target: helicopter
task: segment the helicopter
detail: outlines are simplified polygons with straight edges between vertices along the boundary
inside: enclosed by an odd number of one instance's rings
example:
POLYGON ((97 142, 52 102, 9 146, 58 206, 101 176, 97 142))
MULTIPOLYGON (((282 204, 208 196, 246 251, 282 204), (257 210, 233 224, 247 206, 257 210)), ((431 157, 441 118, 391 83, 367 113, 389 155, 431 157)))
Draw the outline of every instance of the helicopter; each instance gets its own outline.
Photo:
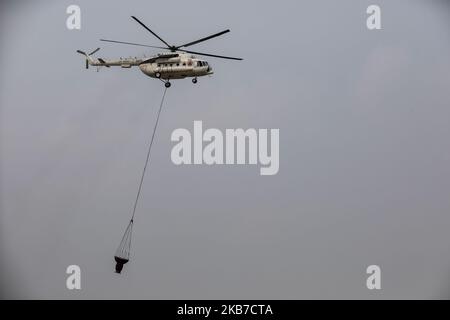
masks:
POLYGON ((195 55, 205 56, 233 60, 244 60, 241 58, 231 57, 193 51, 182 49, 219 36, 229 32, 229 29, 222 31, 200 39, 177 46, 169 44, 137 18, 134 16, 130 17, 162 42, 166 47, 104 39, 100 39, 100 41, 114 43, 153 48, 169 50, 169 52, 159 53, 149 58, 121 58, 117 60, 105 60, 101 58, 94 58, 93 55, 100 50, 100 47, 89 53, 77 49, 77 53, 84 55, 86 59, 85 64, 87 69, 91 66, 97 67, 97 72, 100 67, 120 66, 122 68, 129 68, 136 66, 147 76, 158 79, 164 82, 166 89, 171 86, 170 80, 191 77, 194 84, 197 83, 197 78, 199 77, 213 74, 213 70, 210 64, 206 60, 198 58, 195 55))

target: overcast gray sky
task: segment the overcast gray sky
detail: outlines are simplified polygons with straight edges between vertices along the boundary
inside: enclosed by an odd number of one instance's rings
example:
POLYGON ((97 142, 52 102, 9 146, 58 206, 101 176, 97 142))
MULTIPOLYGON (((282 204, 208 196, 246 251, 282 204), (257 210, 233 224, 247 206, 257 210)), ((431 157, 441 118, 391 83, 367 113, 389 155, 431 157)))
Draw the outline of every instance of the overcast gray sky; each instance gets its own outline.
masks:
POLYGON ((331 298, 446 298, 450 297, 450 139, 450 46, 448 1, 360 1, 196 1, 84 1, 3 1, 0 10, 1 44, 0 67, 0 280, 4 298, 31 298, 270 299, 331 298), (158 41, 129 17, 134 14, 170 43, 184 43, 229 27, 232 33, 195 46, 196 50, 245 58, 240 62, 208 58, 216 73, 193 85, 189 79, 174 81, 167 93, 135 221, 132 257, 121 275, 113 274, 113 255, 128 222, 163 88, 162 83, 147 77, 137 69, 85 70, 83 58, 74 51, 101 48, 97 55, 104 58, 157 53, 151 49, 103 43, 97 39, 106 38, 159 45, 158 41), (274 176, 260 176, 258 166, 175 166, 170 160, 172 130, 193 127, 193 120, 202 120, 205 128, 280 128, 280 172, 274 176), (382 7, 382 31, 369 31, 366 27, 366 6, 376 3, 382 7), (78 264, 82 272, 82 291, 68 291, 65 286, 67 265, 78 264), (366 267, 373 264, 382 267, 382 291, 369 291, 366 287, 366 267), (67 5, 78 4, 81 8, 81 30, 70 31, 65 27, 67 5))

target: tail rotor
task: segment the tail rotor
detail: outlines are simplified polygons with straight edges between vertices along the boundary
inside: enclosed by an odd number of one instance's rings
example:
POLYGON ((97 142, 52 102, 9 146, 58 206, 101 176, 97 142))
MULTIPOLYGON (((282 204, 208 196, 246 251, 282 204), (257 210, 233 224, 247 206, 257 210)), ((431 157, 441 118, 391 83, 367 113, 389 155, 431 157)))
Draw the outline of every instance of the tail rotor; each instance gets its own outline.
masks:
POLYGON ((89 69, 89 65, 90 61, 92 64, 93 60, 91 57, 94 54, 100 50, 100 48, 95 49, 95 50, 88 54, 86 52, 79 50, 76 51, 76 52, 85 56, 86 57, 85 61, 85 65, 86 69, 89 69))

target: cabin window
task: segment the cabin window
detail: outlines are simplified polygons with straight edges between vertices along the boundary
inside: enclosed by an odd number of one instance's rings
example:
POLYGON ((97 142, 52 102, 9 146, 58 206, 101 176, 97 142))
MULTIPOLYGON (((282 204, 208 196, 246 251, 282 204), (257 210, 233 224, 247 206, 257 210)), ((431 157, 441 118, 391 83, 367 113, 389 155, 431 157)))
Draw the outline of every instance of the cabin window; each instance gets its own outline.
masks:
POLYGON ((183 66, 186 66, 186 63, 183 63, 183 66))
POLYGON ((176 66, 179 66, 179 63, 177 63, 176 66))

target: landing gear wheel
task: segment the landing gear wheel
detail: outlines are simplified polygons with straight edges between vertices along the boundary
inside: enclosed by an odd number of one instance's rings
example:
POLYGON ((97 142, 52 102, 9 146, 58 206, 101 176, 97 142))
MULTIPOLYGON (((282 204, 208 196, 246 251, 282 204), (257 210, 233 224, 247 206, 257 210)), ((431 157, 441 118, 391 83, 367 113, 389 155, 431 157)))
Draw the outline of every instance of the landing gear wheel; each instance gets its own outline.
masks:
POLYGON ((197 82, 197 78, 193 78, 192 81, 195 85, 197 82))
POLYGON ((159 79, 161 77, 161 73, 160 72, 156 72, 158 73, 155 73, 155 77, 159 79))
POLYGON ((166 83, 165 81, 165 87, 168 88, 172 85, 171 84, 168 80, 166 83))

